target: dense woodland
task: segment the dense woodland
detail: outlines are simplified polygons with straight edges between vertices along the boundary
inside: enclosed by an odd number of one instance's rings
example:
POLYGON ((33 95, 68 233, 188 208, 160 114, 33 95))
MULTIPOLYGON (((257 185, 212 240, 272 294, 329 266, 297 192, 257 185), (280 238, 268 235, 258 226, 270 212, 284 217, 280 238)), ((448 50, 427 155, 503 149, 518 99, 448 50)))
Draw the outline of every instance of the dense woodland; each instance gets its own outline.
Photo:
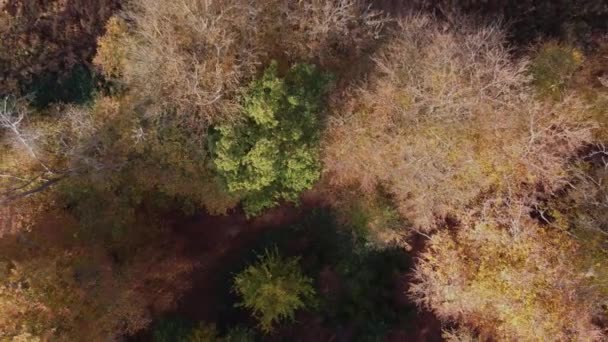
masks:
POLYGON ((259 0, 0 0, 0 341, 152 341, 156 342, 345 341, 600 341, 608 339, 608 7, 606 0, 259 0))

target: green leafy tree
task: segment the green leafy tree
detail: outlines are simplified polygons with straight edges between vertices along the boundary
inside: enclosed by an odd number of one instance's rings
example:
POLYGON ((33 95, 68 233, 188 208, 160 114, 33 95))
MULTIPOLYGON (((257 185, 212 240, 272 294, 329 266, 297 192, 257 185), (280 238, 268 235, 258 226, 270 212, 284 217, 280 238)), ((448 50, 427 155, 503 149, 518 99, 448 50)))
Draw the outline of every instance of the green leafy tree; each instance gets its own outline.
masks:
POLYGON ((235 277, 235 290, 243 298, 243 302, 239 305, 251 310, 259 321, 261 329, 265 332, 271 332, 273 324, 282 319, 287 318, 293 319, 296 310, 307 307, 314 298, 315 292, 312 285, 312 279, 303 274, 298 263, 298 258, 292 258, 286 259, 281 257, 276 248, 272 250, 266 250, 264 255, 259 256, 258 262, 248 267, 235 277))
POLYGON ((273 62, 267 69, 261 78, 252 83, 243 102, 245 120, 236 124, 222 125, 216 128, 217 134, 211 136, 215 154, 215 166, 225 181, 229 192, 243 194, 245 211, 250 215, 255 215, 267 208, 274 207, 280 199, 296 202, 301 191, 311 188, 320 175, 319 152, 318 144, 320 127, 317 115, 321 111, 322 101, 330 83, 331 77, 317 70, 312 64, 298 64, 293 66, 284 78, 279 77, 277 63, 273 62))

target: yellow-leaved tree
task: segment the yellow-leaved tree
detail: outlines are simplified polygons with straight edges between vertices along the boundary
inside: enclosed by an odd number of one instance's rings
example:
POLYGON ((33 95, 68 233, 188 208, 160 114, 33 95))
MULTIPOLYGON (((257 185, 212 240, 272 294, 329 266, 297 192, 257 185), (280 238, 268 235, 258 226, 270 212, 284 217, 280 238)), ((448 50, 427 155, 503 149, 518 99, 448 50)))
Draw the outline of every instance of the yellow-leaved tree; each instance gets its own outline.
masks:
POLYGON ((539 225, 527 216, 525 208, 514 205, 510 208, 488 204, 484 211, 472 214, 457 231, 443 230, 433 235, 417 263, 409 293, 418 304, 431 310, 442 320, 453 321, 469 326, 479 332, 480 337, 511 341, 588 341, 599 340, 602 336, 601 330, 592 323, 592 304, 589 297, 582 296, 581 286, 584 282, 584 273, 578 270, 573 261, 576 256, 578 245, 575 240, 563 232, 539 225))

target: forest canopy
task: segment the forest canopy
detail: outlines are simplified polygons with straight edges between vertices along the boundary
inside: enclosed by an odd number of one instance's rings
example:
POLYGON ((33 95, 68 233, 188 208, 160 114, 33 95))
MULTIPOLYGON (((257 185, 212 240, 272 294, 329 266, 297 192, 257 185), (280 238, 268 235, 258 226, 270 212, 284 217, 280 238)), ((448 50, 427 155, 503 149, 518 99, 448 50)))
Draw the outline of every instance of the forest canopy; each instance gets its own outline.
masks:
POLYGON ((26 1, 8 0, 0 3, 0 340, 5 341, 449 341, 603 341, 608 333, 608 215, 608 140, 608 4, 601 0, 452 1, 330 0, 126 0, 26 1))

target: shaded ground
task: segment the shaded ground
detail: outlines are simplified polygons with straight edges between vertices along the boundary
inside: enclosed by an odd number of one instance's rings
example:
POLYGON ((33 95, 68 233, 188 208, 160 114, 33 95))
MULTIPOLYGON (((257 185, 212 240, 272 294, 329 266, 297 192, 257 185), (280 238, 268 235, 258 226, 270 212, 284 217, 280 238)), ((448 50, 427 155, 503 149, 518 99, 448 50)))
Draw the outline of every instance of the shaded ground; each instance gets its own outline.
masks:
POLYGON ((247 250, 260 234, 277 229, 296 222, 311 208, 324 205, 319 199, 312 197, 304 199, 299 208, 288 204, 270 210, 263 215, 251 220, 247 219, 244 213, 240 210, 225 216, 213 216, 200 214, 174 228, 175 233, 184 238, 187 245, 186 250, 189 255, 202 263, 193 276, 193 289, 183 297, 179 304, 179 314, 197 321, 201 320, 214 323, 217 319, 217 307, 221 298, 217 295, 222 289, 217 288, 223 284, 220 278, 225 271, 225 266, 235 264, 242 255, 242 250, 247 250))
MULTIPOLYGON (((173 314, 191 321, 220 322, 218 327, 246 322, 250 325, 254 325, 247 313, 226 303, 233 303, 234 298, 225 298, 234 295, 226 288, 234 273, 237 265, 242 265, 244 255, 250 254, 260 237, 299 222, 314 209, 326 207, 326 203, 318 196, 306 195, 300 206, 286 205, 276 208, 257 218, 248 220, 240 210, 225 216, 212 216, 201 214, 175 225, 174 232, 185 240, 188 255, 201 262, 200 266, 193 274, 191 290, 181 298, 173 314)), ((323 319, 311 313, 302 312, 297 315, 295 324, 290 324, 280 328, 273 336, 263 339, 270 341, 292 340, 297 341, 352 341, 358 337, 353 335, 355 327, 346 326, 336 329, 330 329, 323 323, 323 319)), ((390 331, 387 341, 440 341, 441 324, 431 313, 421 313, 403 318, 407 323, 407 330, 390 331)), ((346 284, 331 267, 324 267, 318 274, 318 291, 326 297, 338 296, 346 284)), ((412 308, 412 304, 405 295, 407 280, 407 273, 394 274, 394 301, 397 306, 412 308)), ((294 237, 288 244, 287 248, 297 253, 316 244, 315 240, 294 237)), ((149 334, 139 335, 135 340, 146 341, 150 340, 149 334)))

